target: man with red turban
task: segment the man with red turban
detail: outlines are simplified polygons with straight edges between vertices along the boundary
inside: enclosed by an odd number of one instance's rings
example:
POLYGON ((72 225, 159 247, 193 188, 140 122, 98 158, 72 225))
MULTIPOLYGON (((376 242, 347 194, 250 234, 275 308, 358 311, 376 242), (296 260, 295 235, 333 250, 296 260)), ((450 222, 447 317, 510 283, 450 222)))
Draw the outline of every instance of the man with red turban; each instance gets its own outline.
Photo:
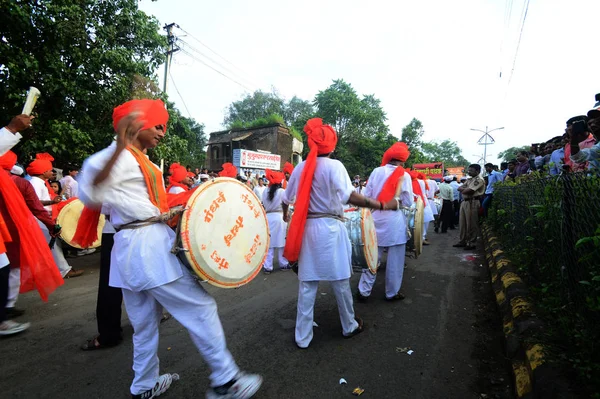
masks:
POLYGON ((284 165, 283 172, 285 176, 285 179, 283 183, 283 187, 284 189, 287 188, 287 181, 288 183, 292 173, 293 173, 294 167, 290 162, 286 162, 284 165))
POLYGON ((293 172, 283 198, 285 204, 295 204, 295 210, 288 233, 284 255, 290 261, 298 261, 299 292, 295 336, 296 344, 301 348, 308 347, 313 337, 313 320, 314 304, 319 281, 329 281, 335 293, 341 320, 343 336, 349 338, 363 331, 363 322, 359 317, 355 317, 349 279, 352 271, 351 258, 351 244, 343 219, 345 203, 375 209, 396 209, 396 202, 393 198, 387 203, 371 199, 356 193, 345 168, 341 162, 329 158, 336 146, 337 136, 333 128, 324 124, 320 118, 314 118, 309 120, 304 128, 308 138, 309 153, 306 160, 299 164, 293 172))
POLYGON ((207 393, 207 398, 248 398, 258 391, 262 382, 261 376, 241 373, 226 345, 225 338, 215 301, 171 251, 175 237, 173 230, 165 223, 142 223, 146 220, 159 217, 169 211, 169 202, 160 168, 151 162, 143 151, 156 147, 164 136, 167 128, 168 114, 162 100, 131 100, 114 109, 113 118, 117 139, 107 148, 87 159, 82 168, 80 183, 80 198, 86 206, 98 209, 104 204, 110 207, 111 222, 118 232, 114 236, 114 246, 111 254, 110 285, 122 289, 123 297, 128 315, 135 332, 133 337, 134 351, 133 362, 134 378, 130 390, 133 398, 152 398, 166 392, 174 379, 172 374, 159 374, 159 360, 157 355, 159 335, 158 329, 163 307, 188 330, 194 343, 207 362, 212 371, 210 376, 212 388, 207 393), (243 392, 245 396, 237 395, 233 392, 243 392))
POLYGON ((287 227, 287 206, 284 213, 283 204, 283 198, 285 191, 281 186, 285 178, 283 173, 266 169, 265 174, 269 184, 268 188, 262 194, 261 200, 265 209, 269 226, 270 238, 270 245, 263 267, 265 274, 270 274, 273 270, 273 261, 275 250, 278 250, 278 257, 279 265, 281 270, 290 270, 289 261, 283 255, 285 243, 285 239, 287 227))
POLYGON ((219 177, 225 177, 236 178, 237 174, 238 174, 237 169, 232 163, 224 163, 222 166, 222 171, 218 173, 219 177))
POLYGON ((169 186, 167 188, 167 193, 174 194, 178 194, 187 191, 191 185, 191 180, 185 167, 184 167, 177 163, 173 163, 170 168, 169 186))
MULTIPOLYGON (((404 299, 404 295, 400 292, 403 276, 407 237, 407 216, 402 212, 373 210, 372 215, 376 230, 379 255, 380 260, 385 249, 387 248, 385 299, 389 301, 404 299)), ((395 198, 398 202, 398 206, 411 207, 413 203, 413 195, 411 177, 403 168, 404 163, 408 158, 410 153, 406 144, 402 142, 395 143, 384 153, 381 166, 373 170, 363 194, 368 197, 375 197, 379 200, 385 202, 395 198)), ((364 269, 358 287, 357 299, 365 301, 370 295, 377 276, 368 269, 364 269)))
MULTIPOLYGON (((53 210, 52 205, 61 202, 62 198, 54 193, 47 181, 52 177, 52 171, 53 167, 52 162, 55 159, 48 153, 36 154, 36 159, 30 163, 26 170, 31 177, 30 183, 33 187, 38 198, 49 214, 50 215, 56 217, 56 215, 52 215, 53 210)), ((52 253, 56 264, 63 278, 70 278, 77 277, 83 274, 83 270, 76 270, 71 267, 65 258, 60 240, 57 239, 52 249, 52 253)), ((48 243, 52 240, 51 233, 46 226, 38 218, 38 223, 48 243)))

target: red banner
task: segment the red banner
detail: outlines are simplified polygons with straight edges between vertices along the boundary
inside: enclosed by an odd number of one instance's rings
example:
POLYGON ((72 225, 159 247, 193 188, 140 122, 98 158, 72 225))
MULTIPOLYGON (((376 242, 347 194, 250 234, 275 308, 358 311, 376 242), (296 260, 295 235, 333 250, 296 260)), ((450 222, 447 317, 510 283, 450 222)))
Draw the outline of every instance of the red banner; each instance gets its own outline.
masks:
POLYGON ((444 169, 444 165, 441 161, 437 163, 433 163, 413 164, 412 170, 425 174, 428 178, 440 181, 443 177, 444 169))

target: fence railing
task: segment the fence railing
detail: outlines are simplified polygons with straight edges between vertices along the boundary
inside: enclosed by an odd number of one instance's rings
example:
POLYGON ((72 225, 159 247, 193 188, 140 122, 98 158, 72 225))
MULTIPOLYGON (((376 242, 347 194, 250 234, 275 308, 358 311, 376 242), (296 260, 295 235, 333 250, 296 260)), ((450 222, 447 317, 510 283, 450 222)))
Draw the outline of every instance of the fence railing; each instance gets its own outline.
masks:
POLYGON ((544 334, 556 359, 573 368, 577 373, 579 382, 595 385, 594 392, 600 392, 600 303, 600 176, 581 174, 566 174, 558 176, 545 176, 535 174, 526 176, 518 182, 503 183, 495 186, 492 207, 487 220, 528 283, 546 326, 544 334))

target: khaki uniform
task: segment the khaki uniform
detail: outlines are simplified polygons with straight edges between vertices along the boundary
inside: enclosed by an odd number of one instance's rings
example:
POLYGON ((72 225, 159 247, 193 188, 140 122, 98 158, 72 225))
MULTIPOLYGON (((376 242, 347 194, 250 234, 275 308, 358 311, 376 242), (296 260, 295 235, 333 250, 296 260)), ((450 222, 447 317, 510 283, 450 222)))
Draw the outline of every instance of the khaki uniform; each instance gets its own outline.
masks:
POLYGON ((463 185, 463 187, 471 189, 475 192, 470 195, 463 194, 463 201, 460 208, 460 218, 459 222, 460 232, 460 243, 469 246, 475 245, 478 234, 478 215, 480 204, 479 197, 483 195, 485 191, 485 181, 479 175, 466 181, 463 185))

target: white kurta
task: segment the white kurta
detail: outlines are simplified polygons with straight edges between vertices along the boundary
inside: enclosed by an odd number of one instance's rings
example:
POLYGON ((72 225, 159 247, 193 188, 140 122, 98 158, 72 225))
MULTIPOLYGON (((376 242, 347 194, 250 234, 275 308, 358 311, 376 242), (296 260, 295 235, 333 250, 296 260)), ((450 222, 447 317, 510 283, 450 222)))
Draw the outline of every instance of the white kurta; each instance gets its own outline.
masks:
POLYGON ((177 194, 187 191, 184 188, 176 186, 172 186, 169 190, 169 193, 172 194, 177 194))
POLYGON ((434 202, 435 194, 439 189, 438 185, 437 184, 434 180, 430 179, 426 182, 428 182, 429 188, 427 191, 426 197, 428 198, 428 202, 431 209, 433 215, 437 215, 438 213, 437 207, 434 202))
POLYGON ((263 195, 261 199, 267 215, 270 233, 270 248, 281 248, 285 246, 285 241, 287 224, 283 219, 283 209, 282 205, 285 189, 280 188, 275 192, 272 202, 269 198, 269 190, 264 190, 263 195))
POLYGON ((68 198, 74 197, 78 197, 78 183, 74 178, 69 175, 67 175, 60 180, 63 190, 63 194, 68 198))
POLYGON ((434 216, 430 206, 429 205, 427 198, 427 192, 425 184, 426 183, 422 180, 418 179, 418 182, 421 188, 421 190, 424 195, 426 199, 427 203, 424 204, 424 224, 426 224, 434 220, 434 216))
POLYGON ((253 191, 260 200, 262 200, 264 192, 268 191, 267 187, 265 186, 258 186, 258 185, 254 187, 253 191))
POLYGON ((14 134, 4 127, 0 129, 0 156, 4 155, 7 152, 13 147, 20 141, 22 137, 20 133, 16 133, 14 134))
MULTIPOLYGON (((180 278, 182 273, 177 257, 170 252, 175 236, 174 232, 165 224, 160 223, 137 229, 124 229, 115 234, 115 243, 111 254, 110 286, 127 289, 137 292, 166 284, 180 278)), ((87 205, 99 206, 104 203, 111 207, 111 222, 117 229, 122 225, 160 215, 160 210, 151 203, 147 187, 138 163, 130 151, 123 151, 114 166, 108 178, 101 185, 93 186, 93 180, 102 169, 116 149, 116 143, 93 155, 85 161, 80 174, 80 199, 87 205)))
MULTIPOLYGON (((377 236, 378 246, 386 247, 396 245, 404 244, 408 241, 407 232, 407 224, 406 215, 401 211, 382 211, 372 210, 372 214, 375 225, 377 236)), ((363 193, 366 197, 374 198, 378 197, 385 183, 397 167, 389 164, 384 166, 374 169, 370 176, 366 187, 363 193)), ((401 192, 400 197, 403 206, 410 207, 413 202, 412 180, 409 174, 405 172, 403 180, 401 184, 401 192)))
MULTIPOLYGON (((40 201, 51 201, 50 194, 44 180, 36 176, 32 176, 29 182, 33 186, 34 190, 40 201)), ((52 205, 47 205, 43 207, 50 213, 52 212, 52 205)))
MULTIPOLYGON (((298 276, 300 281, 336 280, 349 279, 352 273, 351 262, 351 243, 344 223, 337 219, 325 217, 326 218, 307 219, 298 261, 299 265, 299 271, 298 276)), ((316 168, 312 184, 309 208, 309 214, 331 214, 343 217, 343 205, 347 203, 354 189, 346 169, 341 162, 325 157, 318 157, 316 163, 316 168)), ((290 204, 295 202, 305 162, 305 160, 294 169, 285 191, 284 202, 290 204)))

